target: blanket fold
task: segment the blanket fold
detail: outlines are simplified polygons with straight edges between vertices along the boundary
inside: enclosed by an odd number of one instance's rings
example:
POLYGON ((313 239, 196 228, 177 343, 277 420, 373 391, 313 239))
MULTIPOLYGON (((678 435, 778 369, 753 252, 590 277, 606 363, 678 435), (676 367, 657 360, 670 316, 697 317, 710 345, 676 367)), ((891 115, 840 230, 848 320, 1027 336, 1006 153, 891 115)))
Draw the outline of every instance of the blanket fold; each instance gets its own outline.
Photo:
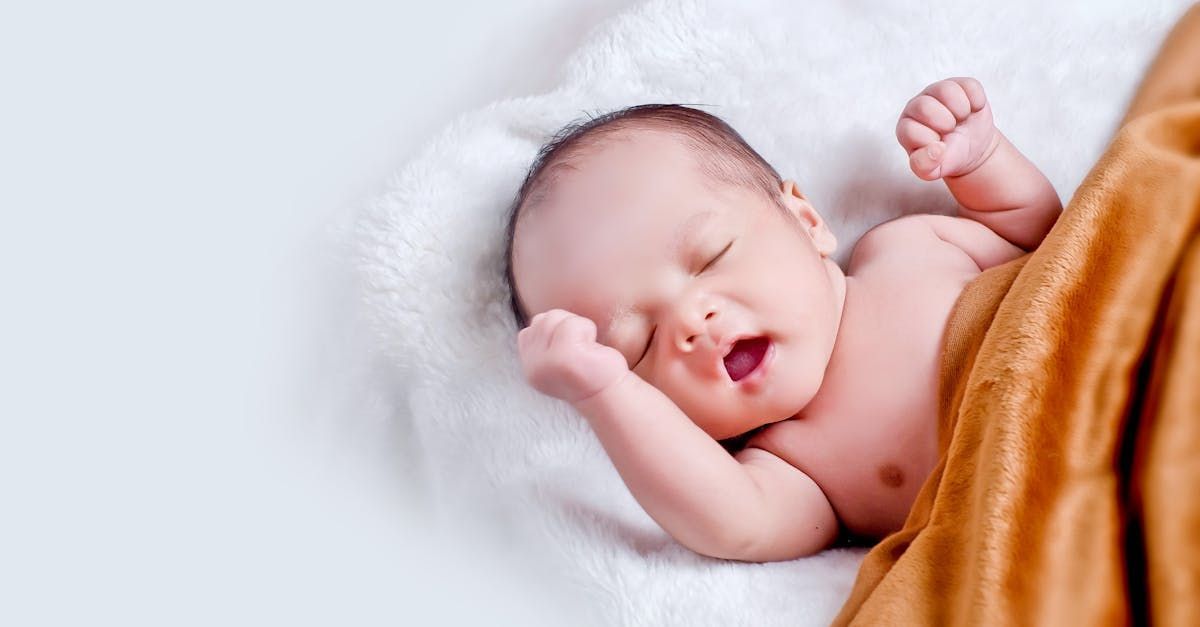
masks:
POLYGON ((854 589, 834 624, 1200 624, 1200 238, 1200 7, 1194 7, 1179 21, 1143 82, 1120 130, 1066 207, 1058 223, 1035 252, 982 273, 958 298, 944 336, 939 414, 940 462, 924 485, 903 528, 876 545, 864 559, 854 589))

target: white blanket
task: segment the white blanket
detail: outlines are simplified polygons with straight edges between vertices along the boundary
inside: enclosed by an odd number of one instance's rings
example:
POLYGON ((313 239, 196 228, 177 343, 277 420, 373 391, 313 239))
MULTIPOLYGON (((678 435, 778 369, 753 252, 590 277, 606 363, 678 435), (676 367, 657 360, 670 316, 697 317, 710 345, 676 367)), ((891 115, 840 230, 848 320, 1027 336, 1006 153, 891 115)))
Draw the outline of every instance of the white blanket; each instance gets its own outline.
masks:
POLYGON ((648 101, 698 104, 728 121, 786 177, 795 178, 838 233, 844 263, 858 235, 874 224, 906 212, 949 212, 955 205, 942 184, 916 180, 894 135, 895 120, 907 100, 932 81, 951 76, 973 75, 984 83, 1001 130, 1048 175, 1065 201, 1100 154, 1140 76, 1166 31, 1187 4, 1179 0, 1061 4, 1041 0, 968 5, 875 1, 794 3, 664 0, 647 3, 598 27, 565 64, 560 85, 549 93, 500 102, 457 119, 400 172, 389 192, 363 211, 355 232, 368 317, 394 370, 386 382, 407 403, 407 424, 388 427, 408 434, 404 456, 416 484, 439 520, 478 522, 509 543, 513 554, 537 554, 602 624, 770 625, 823 624, 836 613, 853 580, 862 550, 836 549, 808 559, 761 565, 716 560, 690 553, 661 531, 630 495, 583 419, 562 403, 540 396, 523 382, 516 357, 515 332, 502 279, 505 211, 538 147, 560 126, 583 115, 648 101))

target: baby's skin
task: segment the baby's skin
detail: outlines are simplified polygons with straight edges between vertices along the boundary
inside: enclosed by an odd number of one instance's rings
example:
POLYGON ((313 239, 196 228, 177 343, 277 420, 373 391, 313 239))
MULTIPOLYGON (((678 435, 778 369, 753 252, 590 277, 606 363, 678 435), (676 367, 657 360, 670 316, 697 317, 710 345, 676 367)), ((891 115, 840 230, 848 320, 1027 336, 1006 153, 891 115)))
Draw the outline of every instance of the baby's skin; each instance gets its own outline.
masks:
POLYGON ((754 189, 715 183, 696 167, 697 155, 673 133, 646 129, 604 145, 560 181, 554 203, 516 231, 513 263, 532 322, 517 337, 523 373, 535 389, 570 403, 587 419, 627 486, 648 514, 688 549, 714 557, 750 561, 786 560, 815 553, 832 544, 841 531, 879 538, 901 527, 920 487, 936 463, 938 366, 943 331, 956 297, 979 272, 1035 249, 1061 213, 1061 203, 1048 179, 995 128, 984 89, 974 78, 952 78, 931 84, 905 106, 895 131, 915 175, 926 181, 941 179, 960 204, 959 217, 914 214, 879 225, 858 240, 845 273, 831 258, 838 242, 793 180, 784 180, 778 194, 786 213, 754 189), (718 441, 757 429, 743 449, 731 455, 718 441))

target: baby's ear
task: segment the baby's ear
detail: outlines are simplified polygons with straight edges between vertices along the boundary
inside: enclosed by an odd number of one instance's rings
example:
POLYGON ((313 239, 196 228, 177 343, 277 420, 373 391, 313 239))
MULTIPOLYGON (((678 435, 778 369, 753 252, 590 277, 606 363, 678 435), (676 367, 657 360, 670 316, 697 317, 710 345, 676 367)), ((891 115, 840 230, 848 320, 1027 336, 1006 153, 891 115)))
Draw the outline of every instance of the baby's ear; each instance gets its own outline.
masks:
POLYGON ((781 187, 781 197, 786 209, 804 226, 818 251, 822 256, 827 257, 833 254, 837 247, 836 238, 821 216, 806 198, 794 181, 789 179, 782 182, 781 187))

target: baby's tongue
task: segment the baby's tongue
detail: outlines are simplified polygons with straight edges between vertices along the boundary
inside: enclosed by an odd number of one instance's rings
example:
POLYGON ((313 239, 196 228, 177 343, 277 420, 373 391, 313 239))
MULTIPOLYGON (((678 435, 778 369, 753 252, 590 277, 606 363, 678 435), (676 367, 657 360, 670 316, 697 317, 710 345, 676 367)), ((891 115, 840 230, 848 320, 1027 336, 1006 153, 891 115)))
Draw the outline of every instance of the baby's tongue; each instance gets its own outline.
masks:
POLYGON ((732 380, 737 381, 749 374, 760 363, 767 349, 769 341, 765 336, 736 342, 729 354, 724 359, 726 368, 732 380))

